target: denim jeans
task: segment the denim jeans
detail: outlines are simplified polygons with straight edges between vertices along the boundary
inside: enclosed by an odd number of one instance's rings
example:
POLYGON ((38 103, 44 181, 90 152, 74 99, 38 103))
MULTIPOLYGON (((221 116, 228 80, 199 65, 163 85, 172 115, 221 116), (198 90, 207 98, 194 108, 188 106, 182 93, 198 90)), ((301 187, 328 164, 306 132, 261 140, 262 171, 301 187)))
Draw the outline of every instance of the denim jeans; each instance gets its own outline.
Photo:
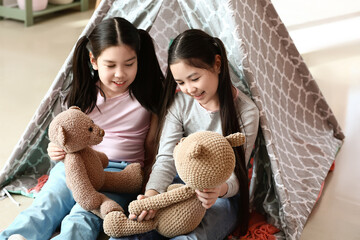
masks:
MULTIPOLYGON (((205 215, 201 223, 195 230, 188 234, 174 237, 173 240, 197 239, 200 240, 223 240, 228 235, 236 228, 236 224, 238 215, 239 201, 239 194, 231 198, 218 198, 215 204, 211 208, 207 210, 205 215)), ((117 238, 110 238, 110 240, 156 240, 167 239, 162 236, 154 230, 147 233, 135 235, 127 237, 117 238)), ((177 178, 173 182, 179 182, 177 178)))
MULTIPOLYGON (((0 239, 6 239, 13 234, 20 234, 28 240, 34 239, 35 240, 49 239, 59 226, 60 228, 60 234, 51 239, 71 240, 76 239, 82 239, 87 240, 96 239, 102 229, 103 220, 92 213, 83 209, 74 200, 71 192, 66 185, 64 163, 58 162, 51 171, 48 180, 38 195, 34 200, 31 206, 20 213, 10 225, 10 226, 0 233, 0 239)), ((130 201, 136 198, 137 194, 115 194, 106 192, 104 194, 118 203, 125 209, 130 201)), ((110 162, 108 167, 104 170, 109 171, 122 171, 126 166, 127 162, 110 162)))

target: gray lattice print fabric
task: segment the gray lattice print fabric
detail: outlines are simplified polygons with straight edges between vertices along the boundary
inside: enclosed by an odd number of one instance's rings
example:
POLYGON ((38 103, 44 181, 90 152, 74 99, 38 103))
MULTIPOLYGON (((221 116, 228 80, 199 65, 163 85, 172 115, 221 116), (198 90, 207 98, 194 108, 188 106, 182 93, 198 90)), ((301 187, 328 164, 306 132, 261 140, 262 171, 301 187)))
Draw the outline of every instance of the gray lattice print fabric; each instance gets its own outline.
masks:
MULTIPOLYGON (((253 173, 250 188, 252 206, 267 215, 268 221, 282 230, 278 238, 299 239, 307 219, 316 201, 320 188, 337 153, 342 144, 344 136, 332 112, 291 39, 284 25, 269 0, 219 0, 215 1, 195 0, 103 0, 93 15, 82 34, 87 34, 101 21, 105 18, 118 16, 126 18, 140 28, 147 30, 153 36, 162 70, 166 70, 167 52, 170 41, 179 33, 189 28, 200 28, 212 35, 220 38, 226 46, 234 85, 252 97, 260 111, 260 132, 254 152, 253 173)), ((48 173, 52 166, 46 151, 48 142, 47 127, 56 114, 64 110, 64 98, 66 89, 72 79, 70 54, 55 79, 53 84, 37 110, 23 135, 16 146, 0 174, 0 186, 14 192, 28 194, 26 190, 36 185, 38 177, 48 173)))

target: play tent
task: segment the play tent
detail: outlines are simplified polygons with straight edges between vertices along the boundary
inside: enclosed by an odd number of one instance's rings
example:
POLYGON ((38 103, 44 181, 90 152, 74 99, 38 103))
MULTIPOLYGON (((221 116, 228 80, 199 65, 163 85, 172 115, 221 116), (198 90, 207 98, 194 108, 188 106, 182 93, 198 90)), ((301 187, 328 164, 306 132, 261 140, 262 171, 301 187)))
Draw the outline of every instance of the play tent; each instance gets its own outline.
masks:
MULTIPOLYGON (((253 154, 253 168, 250 187, 251 204, 254 209, 266 215, 267 221, 282 230, 276 235, 280 239, 299 239, 307 219, 313 208, 325 178, 342 144, 344 136, 332 112, 291 39, 284 25, 275 10, 270 0, 102 0, 82 34, 88 34, 98 22, 108 17, 119 16, 126 18, 138 27, 149 31, 155 41, 159 60, 164 71, 166 67, 167 51, 170 40, 179 33, 189 28, 199 28, 221 39, 227 48, 233 82, 241 90, 251 96, 260 111, 260 131, 253 154)), ((9 191, 26 195, 33 195, 26 191, 36 185, 39 177, 47 174, 52 165, 46 152, 48 142, 47 127, 56 114, 65 109, 64 100, 67 88, 72 79, 71 66, 72 53, 70 54, 53 83, 3 169, 0 173, 0 188, 5 188, 9 191)))

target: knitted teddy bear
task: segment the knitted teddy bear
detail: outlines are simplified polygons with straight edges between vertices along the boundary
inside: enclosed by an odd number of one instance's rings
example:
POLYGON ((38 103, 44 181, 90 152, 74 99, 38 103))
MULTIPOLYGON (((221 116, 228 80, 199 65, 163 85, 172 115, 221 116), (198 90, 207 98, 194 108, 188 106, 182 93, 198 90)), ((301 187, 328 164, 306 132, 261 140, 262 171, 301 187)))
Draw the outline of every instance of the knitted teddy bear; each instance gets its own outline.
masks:
POLYGON ((123 170, 119 172, 108 172, 103 170, 108 164, 108 159, 106 155, 91 148, 90 146, 98 144, 103 140, 104 130, 95 124, 90 117, 81 111, 78 107, 72 106, 67 110, 59 114, 54 118, 49 127, 49 136, 50 140, 61 148, 66 152, 65 158, 63 161, 65 166, 66 184, 72 192, 74 199, 84 209, 92 212, 102 218, 108 213, 112 211, 123 211, 121 206, 98 191, 103 191, 123 193, 135 193, 141 190, 143 179, 141 165, 138 163, 130 164, 123 170))
POLYGON ((235 164, 235 155, 232 147, 241 146, 245 141, 245 136, 241 133, 232 134, 226 137, 214 132, 206 131, 191 134, 187 137, 182 139, 175 147, 173 155, 177 172, 185 184, 174 184, 170 185, 166 192, 145 199, 132 201, 129 206, 129 212, 138 215, 144 210, 158 210, 154 219, 140 222, 128 219, 124 213, 119 211, 113 211, 106 215, 103 225, 105 233, 112 237, 116 237, 127 236, 147 232, 155 229, 162 235, 169 238, 191 232, 199 225, 206 211, 196 196, 195 189, 201 189, 212 188, 218 186, 227 180, 231 175, 234 170, 235 164))

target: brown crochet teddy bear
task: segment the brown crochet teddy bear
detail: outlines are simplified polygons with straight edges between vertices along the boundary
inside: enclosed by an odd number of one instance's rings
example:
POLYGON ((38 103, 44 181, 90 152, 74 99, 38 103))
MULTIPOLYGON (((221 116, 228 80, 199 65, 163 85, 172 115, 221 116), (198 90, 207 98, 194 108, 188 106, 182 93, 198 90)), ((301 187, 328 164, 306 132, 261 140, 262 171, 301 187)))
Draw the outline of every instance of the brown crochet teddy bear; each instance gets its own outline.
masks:
POLYGON ((50 140, 61 148, 67 153, 64 160, 66 180, 67 185, 71 191, 75 200, 80 206, 86 210, 91 211, 103 219, 106 214, 112 211, 123 211, 121 206, 98 191, 104 191, 122 193, 135 193, 141 190, 143 179, 141 165, 138 163, 128 165, 125 169, 120 172, 108 172, 103 170, 108 164, 108 159, 105 154, 94 150, 90 146, 98 144, 103 140, 104 130, 99 127, 92 121, 90 117, 81 111, 80 108, 74 106, 59 114, 54 118, 49 127, 49 136, 50 140))
POLYGON ((191 134, 187 137, 182 139, 176 146, 174 150, 174 154, 175 165, 180 178, 184 181, 186 185, 178 184, 171 184, 166 192, 144 199, 131 202, 129 206, 129 212, 138 215, 144 210, 158 210, 154 219, 147 221, 138 222, 128 219, 123 212, 113 211, 106 215, 103 225, 105 233, 112 237, 116 237, 127 236, 147 232, 155 229, 162 235, 169 238, 191 232, 199 225, 206 211, 196 196, 195 189, 202 189, 215 187, 226 181, 230 176, 234 170, 235 164, 235 156, 232 147, 241 146, 245 141, 245 136, 241 133, 232 134, 226 137, 214 132, 206 131, 191 134))

